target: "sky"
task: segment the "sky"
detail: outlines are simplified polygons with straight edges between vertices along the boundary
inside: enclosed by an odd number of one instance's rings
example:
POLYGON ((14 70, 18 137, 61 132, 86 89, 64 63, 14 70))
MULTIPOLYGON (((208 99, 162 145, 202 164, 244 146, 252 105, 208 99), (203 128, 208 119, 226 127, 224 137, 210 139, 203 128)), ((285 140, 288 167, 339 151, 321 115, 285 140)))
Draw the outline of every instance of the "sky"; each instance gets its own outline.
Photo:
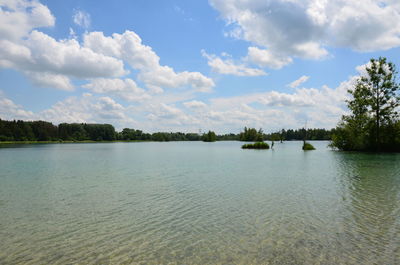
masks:
POLYGON ((92 1, 86 0, 52 1, 0 0, 0 119, 44 120, 56 123, 111 123, 118 130, 125 128, 141 129, 148 132, 163 131, 195 132, 213 130, 219 133, 240 132, 245 126, 261 128, 266 132, 299 127, 333 128, 347 111, 345 101, 348 96, 347 90, 352 87, 370 58, 384 57, 400 66, 400 0, 204 0, 190 1, 180 0, 92 1))

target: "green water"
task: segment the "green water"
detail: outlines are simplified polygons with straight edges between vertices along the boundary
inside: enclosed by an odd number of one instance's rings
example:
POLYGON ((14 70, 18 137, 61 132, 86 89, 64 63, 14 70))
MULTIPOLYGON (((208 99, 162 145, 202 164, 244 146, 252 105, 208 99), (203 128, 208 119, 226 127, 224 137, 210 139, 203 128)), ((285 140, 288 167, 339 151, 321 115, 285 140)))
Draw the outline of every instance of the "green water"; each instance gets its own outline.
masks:
POLYGON ((302 142, 275 143, 274 150, 242 150, 239 142, 172 142, 168 143, 127 143, 8 145, 0 149, 0 264, 400 264, 400 154, 367 154, 334 152, 326 148, 328 142, 315 142, 316 151, 301 151, 302 142))

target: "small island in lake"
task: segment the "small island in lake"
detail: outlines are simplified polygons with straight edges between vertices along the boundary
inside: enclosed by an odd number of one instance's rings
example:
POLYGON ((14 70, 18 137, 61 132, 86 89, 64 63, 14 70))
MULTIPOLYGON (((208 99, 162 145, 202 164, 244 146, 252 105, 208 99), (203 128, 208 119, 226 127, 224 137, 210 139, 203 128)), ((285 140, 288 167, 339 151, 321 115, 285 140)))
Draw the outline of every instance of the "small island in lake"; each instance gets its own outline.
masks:
POLYGON ((269 143, 261 142, 257 142, 253 144, 246 144, 242 145, 242 149, 268 149, 271 147, 267 144, 269 143))
POLYGON ((315 150, 315 148, 312 144, 305 142, 304 143, 302 147, 303 150, 306 151, 311 150, 315 150))

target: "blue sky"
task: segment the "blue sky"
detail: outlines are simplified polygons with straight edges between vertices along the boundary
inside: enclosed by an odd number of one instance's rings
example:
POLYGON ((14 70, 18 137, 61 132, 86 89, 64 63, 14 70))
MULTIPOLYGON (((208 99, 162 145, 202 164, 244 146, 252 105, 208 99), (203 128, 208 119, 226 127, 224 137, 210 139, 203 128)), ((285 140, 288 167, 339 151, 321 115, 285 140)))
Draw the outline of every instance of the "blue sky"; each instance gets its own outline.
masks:
POLYGON ((244 126, 262 128, 267 132, 283 128, 299 128, 307 121, 310 127, 332 128, 346 111, 344 102, 347 93, 370 58, 384 56, 397 65, 400 60, 400 5, 398 1, 354 0, 283 0, 267 1, 263 0, 151 1, 50 1, 2 0, 0 6, 0 119, 48 120, 55 123, 68 122, 111 123, 118 129, 126 127, 154 131, 194 131, 211 129, 220 133, 240 131, 244 126))

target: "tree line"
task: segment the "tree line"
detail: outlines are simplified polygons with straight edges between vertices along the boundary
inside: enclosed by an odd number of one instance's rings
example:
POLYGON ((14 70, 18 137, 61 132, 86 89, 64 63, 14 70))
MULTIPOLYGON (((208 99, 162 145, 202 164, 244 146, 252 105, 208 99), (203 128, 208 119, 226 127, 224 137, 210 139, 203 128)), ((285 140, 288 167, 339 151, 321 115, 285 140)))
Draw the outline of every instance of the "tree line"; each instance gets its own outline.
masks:
POLYGON ((140 130, 125 128, 121 132, 117 132, 113 126, 109 124, 97 124, 75 123, 62 123, 57 126, 49 122, 43 121, 25 121, 19 120, 9 121, 0 119, 0 141, 113 141, 117 140, 132 141, 138 140, 143 141, 197 141, 201 140, 201 136, 195 133, 183 133, 179 132, 173 133, 166 132, 146 133, 140 130))
MULTIPOLYGON (((124 128, 121 132, 117 132, 113 126, 109 124, 64 123, 59 124, 58 126, 46 121, 27 121, 17 120, 9 121, 0 119, 0 141, 114 141, 116 140, 129 141, 222 141, 226 140, 239 141, 281 140, 302 140, 304 136, 304 129, 294 130, 283 130, 275 133, 265 134, 260 130, 245 127, 243 132, 236 134, 232 133, 228 134, 217 135, 212 130, 202 135, 195 133, 169 132, 163 132, 147 133, 136 129, 124 128)), ((308 129, 307 134, 311 140, 330 140, 331 131, 323 129, 308 129)))
POLYGON ((20 120, 9 121, 0 119, 0 141, 57 141, 61 140, 70 141, 84 141, 88 140, 93 141, 111 141, 117 139, 117 134, 113 126, 109 124, 83 124, 71 123, 73 124, 62 123, 57 126, 50 122, 42 121, 24 121, 20 120))

